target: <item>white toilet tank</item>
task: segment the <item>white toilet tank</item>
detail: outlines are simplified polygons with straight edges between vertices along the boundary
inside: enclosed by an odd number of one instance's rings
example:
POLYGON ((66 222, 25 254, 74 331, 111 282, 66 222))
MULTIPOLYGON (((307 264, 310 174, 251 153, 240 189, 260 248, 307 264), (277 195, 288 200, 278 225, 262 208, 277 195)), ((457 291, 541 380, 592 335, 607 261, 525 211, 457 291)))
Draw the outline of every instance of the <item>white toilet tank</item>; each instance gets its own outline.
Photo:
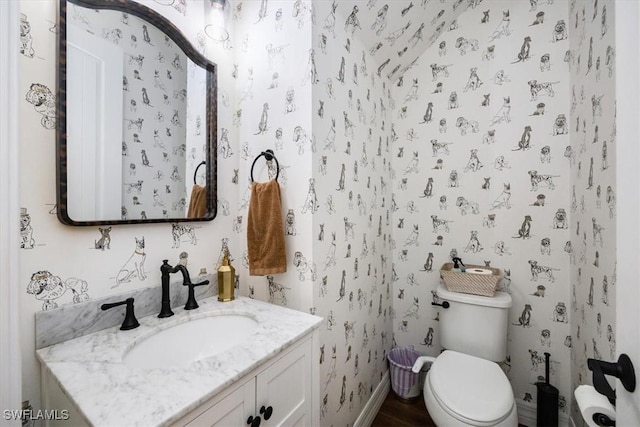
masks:
POLYGON ((512 304, 511 296, 505 292, 496 292, 494 297, 479 296, 448 291, 444 284, 440 283, 436 292, 441 301, 449 302, 449 308, 443 308, 439 310, 439 318, 440 342, 445 349, 452 350, 497 362, 503 361, 506 357, 508 317, 509 309, 512 304))

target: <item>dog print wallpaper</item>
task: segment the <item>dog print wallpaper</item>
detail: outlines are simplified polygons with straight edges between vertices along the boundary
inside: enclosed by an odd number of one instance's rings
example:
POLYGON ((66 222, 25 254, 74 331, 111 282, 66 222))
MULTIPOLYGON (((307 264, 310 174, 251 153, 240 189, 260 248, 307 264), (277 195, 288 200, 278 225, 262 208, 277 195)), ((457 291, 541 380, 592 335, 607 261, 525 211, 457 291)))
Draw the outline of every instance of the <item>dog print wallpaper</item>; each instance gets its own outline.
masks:
MULTIPOLYGON (((242 252, 232 254, 241 277, 241 290, 250 296, 306 311, 312 306, 312 287, 318 272, 314 262, 311 242, 309 237, 312 221, 312 211, 306 201, 306 185, 311 177, 311 167, 313 148, 311 113, 312 82, 304 77, 311 44, 311 4, 307 2, 274 1, 264 2, 240 1, 233 3, 230 13, 234 27, 233 47, 235 54, 233 75, 235 79, 235 102, 233 106, 233 122, 223 126, 223 136, 229 127, 236 129, 238 137, 237 151, 232 155, 239 156, 237 216, 234 221, 234 232, 242 252), (273 276, 249 276, 246 236, 246 222, 251 192, 251 175, 257 183, 274 179, 277 173, 281 192, 283 220, 285 225, 285 240, 287 269, 286 273, 273 276), (269 161, 262 157, 253 162, 262 152, 272 149, 277 159, 269 161)), ((219 146, 218 159, 230 156, 231 152, 224 143, 219 146)))
MULTIPOLYGON (((616 173, 615 163, 616 153, 615 51, 614 1, 576 1, 570 2, 569 21, 572 29, 570 38, 571 60, 570 67, 572 84, 570 89, 571 111, 571 146, 572 150, 571 169, 572 180, 569 210, 571 218, 571 247, 570 268, 571 274, 570 301, 572 336, 572 389, 581 384, 592 384, 592 374, 587 367, 587 357, 613 362, 617 360, 615 343, 616 317, 615 303, 616 299, 616 173)), ((575 403, 572 408, 573 420, 582 420, 575 403)))
MULTIPOLYGON (((172 264, 186 263, 193 277, 205 271, 211 274, 217 268, 219 255, 226 245, 234 252, 237 240, 232 232, 233 218, 229 206, 234 206, 238 188, 232 181, 238 161, 233 158, 218 164, 218 191, 220 208, 214 222, 86 227, 67 227, 56 218, 56 161, 55 116, 57 56, 57 1, 21 2, 21 33, 19 49, 22 63, 20 91, 24 96, 20 112, 21 186, 21 287, 24 293, 22 305, 23 364, 23 393, 35 408, 40 406, 39 365, 34 356, 34 312, 81 302, 138 288, 160 285, 160 266, 165 258, 172 264)), ((172 106, 181 103, 182 93, 174 93, 167 71, 176 79, 183 78, 191 71, 181 59, 182 72, 171 63, 176 56, 166 53, 163 64, 139 51, 131 57, 145 56, 140 67, 134 58, 125 74, 129 83, 129 100, 135 100, 135 112, 125 105, 126 119, 143 118, 143 134, 134 126, 127 130, 128 121, 124 122, 129 159, 135 164, 136 176, 125 174, 125 183, 143 181, 142 190, 149 198, 143 201, 136 188, 126 195, 130 200, 136 194, 149 214, 154 203, 153 189, 157 188, 159 196, 171 213, 173 203, 170 198, 174 192, 184 194, 185 185, 191 188, 195 167, 203 157, 202 142, 198 134, 198 117, 181 108, 180 119, 182 127, 171 122, 173 113, 160 93, 166 93, 172 106), (165 137, 167 128, 187 136, 190 145, 175 152, 165 137), (182 158, 182 166, 178 171, 181 181, 171 179, 172 170, 164 170, 163 150, 171 157, 182 158), (143 165, 141 149, 146 149, 150 167, 143 165), (151 107, 145 104, 142 88, 146 89, 151 107), (162 111, 164 122, 157 121, 157 113, 162 111), (155 83, 163 85, 166 91, 158 91, 155 83), (134 70, 140 71, 140 80, 135 79, 134 70), (133 141, 133 132, 138 134, 139 142, 133 141), (159 138, 154 138, 154 129, 159 129, 159 138), (158 171, 164 171, 162 180, 158 180, 158 171), (157 68, 160 79, 153 78, 157 68), (166 186, 170 186, 171 194, 166 193, 166 186)), ((147 5, 173 22, 199 51, 207 55, 219 68, 219 97, 227 99, 232 95, 232 56, 229 50, 205 37, 202 2, 180 2, 175 4, 147 1, 147 5)), ((134 17, 116 13, 117 21, 112 25, 91 24, 98 14, 92 11, 85 15, 96 36, 115 37, 121 47, 131 49, 134 42, 140 51, 147 43, 142 28, 134 29, 134 17)), ((232 121, 231 108, 223 102, 218 102, 218 120, 221 125, 232 121)), ((148 27, 149 42, 164 47, 168 41, 148 27)), ((141 211, 128 209, 128 217, 139 217, 141 211)), ((188 91, 203 92, 200 86, 189 86, 188 91)), ((235 135, 226 136, 233 143, 235 135)), ((113 141, 119 148, 123 141, 113 141)))
MULTIPOLYGON (((313 216, 313 250, 319 274, 314 287, 314 304, 318 313, 327 320, 321 333, 324 358, 321 362, 321 423, 328 425, 343 425, 353 423, 388 369, 386 355, 392 344, 392 306, 390 249, 392 244, 390 221, 391 165, 389 161, 391 128, 390 80, 378 70, 377 60, 369 51, 371 28, 375 20, 356 15, 358 7, 365 9, 363 2, 315 2, 316 22, 313 28, 314 84, 312 108, 314 137, 316 144, 312 167, 317 206, 313 216)), ((400 10, 389 10, 389 15, 398 14, 400 10)), ((379 35, 384 36, 389 31, 380 29, 379 35)))
POLYGON ((390 158, 395 178, 392 182, 391 217, 395 247, 391 256, 394 305, 394 336, 399 345, 411 345, 430 356, 440 353, 438 307, 431 306, 440 279, 438 270, 455 255, 462 258, 464 263, 497 267, 506 271, 502 290, 509 292, 513 300, 508 333, 508 356, 503 364, 520 404, 535 408, 536 384, 544 374, 544 352, 552 353, 551 382, 560 389, 563 416, 567 416, 566 404, 573 394, 567 373, 570 367, 569 284, 570 210, 570 133, 569 74, 568 3, 561 1, 512 2, 487 0, 471 3, 467 11, 445 29, 433 45, 422 55, 415 66, 391 84, 391 95, 397 107, 392 112, 392 146, 390 158))
MULTIPOLYGON (((373 61, 359 37, 344 27, 352 8, 324 2, 291 1, 245 2, 234 3, 233 16, 237 23, 235 37, 238 48, 236 107, 234 123, 238 128, 241 161, 238 224, 242 224, 248 208, 251 165, 262 150, 273 149, 278 161, 287 250, 287 273, 275 276, 251 277, 244 273, 242 285, 250 296, 323 316, 326 322, 321 330, 320 366, 321 422, 325 425, 353 423, 387 370, 386 353, 391 343, 390 265, 388 261, 389 230, 388 192, 389 164, 386 160, 389 145, 388 91, 387 78, 376 75, 373 61)), ((257 182, 276 177, 276 164, 261 157, 256 163, 253 174, 257 182)))
MULTIPOLYGON (((562 418, 568 416, 574 386, 589 381, 584 358, 599 354, 607 360, 614 350, 615 260, 609 255, 615 247, 615 184, 614 180, 615 112, 613 97, 613 7, 610 1, 533 0, 526 2, 479 0, 386 2, 381 0, 339 1, 231 1, 225 12, 230 39, 216 42, 205 36, 202 1, 144 2, 179 26, 194 46, 219 66, 218 133, 218 216, 213 222, 84 228, 62 226, 55 217, 55 138, 56 4, 22 2, 20 49, 23 65, 21 229, 25 397, 39 405, 39 367, 33 356, 33 312, 140 287, 159 285, 161 259, 186 263, 193 274, 216 269, 227 247, 237 270, 239 294, 323 316, 320 347, 320 401, 322 425, 353 424, 387 371, 386 354, 393 345, 412 345, 425 354, 439 354, 438 310, 431 306, 441 265, 457 253, 465 262, 502 268, 507 276, 501 287, 515 300, 510 313, 508 356, 502 365, 510 378, 520 407, 535 409, 535 384, 544 373, 543 352, 552 353, 552 383, 560 389, 562 418), (248 276, 245 233, 252 172, 257 182, 279 177, 287 250, 287 273, 263 277, 248 276), (252 170, 253 160, 266 149, 274 150, 279 166, 261 156, 252 170)), ((188 185, 202 153, 198 142, 184 151, 188 185)), ((198 118, 186 111, 187 139, 196 140, 198 118)), ((167 190, 155 177, 144 179, 143 189, 167 190)), ((131 134, 130 155, 140 156, 135 173, 141 173, 142 157, 131 134)), ((144 119, 145 137, 154 146, 153 121, 144 119)), ((141 90, 135 97, 137 112, 145 108, 141 90)), ((164 86, 172 64, 158 70, 164 86)), ((148 87, 156 83, 154 73, 143 81, 148 87)), ((145 35, 135 34, 140 47, 145 35)))

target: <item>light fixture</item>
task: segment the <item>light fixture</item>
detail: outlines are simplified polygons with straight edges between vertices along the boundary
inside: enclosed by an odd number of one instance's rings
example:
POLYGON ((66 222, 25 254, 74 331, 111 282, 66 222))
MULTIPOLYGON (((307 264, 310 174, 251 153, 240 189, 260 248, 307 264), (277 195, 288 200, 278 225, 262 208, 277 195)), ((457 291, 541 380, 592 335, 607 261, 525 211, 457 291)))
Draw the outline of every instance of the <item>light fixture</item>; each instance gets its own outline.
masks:
POLYGON ((226 2, 226 0, 210 0, 211 4, 211 6, 215 8, 224 9, 226 2))
POLYGON ((204 31, 207 36, 217 42, 226 42, 229 38, 229 34, 225 27, 224 8, 225 10, 226 0, 209 0, 210 9, 207 15, 208 23, 205 27, 204 31))

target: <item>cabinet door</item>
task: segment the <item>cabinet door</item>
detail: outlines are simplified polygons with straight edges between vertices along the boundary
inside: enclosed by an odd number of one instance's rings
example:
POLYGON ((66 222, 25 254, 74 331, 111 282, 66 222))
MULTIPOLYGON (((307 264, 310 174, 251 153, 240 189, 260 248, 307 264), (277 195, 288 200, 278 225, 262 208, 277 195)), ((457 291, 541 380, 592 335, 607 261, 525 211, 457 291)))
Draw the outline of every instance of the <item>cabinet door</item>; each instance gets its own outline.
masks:
POLYGON ((246 426, 248 417, 255 414, 255 379, 252 379, 211 407, 187 424, 188 427, 213 427, 246 426))
POLYGON ((311 426, 312 398, 312 387, 311 383, 312 377, 312 341, 308 340, 301 345, 295 348, 256 377, 256 413, 263 419, 261 426, 269 427, 278 426, 311 426), (274 409, 269 421, 264 419, 264 414, 258 413, 263 405, 266 408, 270 406, 274 409))

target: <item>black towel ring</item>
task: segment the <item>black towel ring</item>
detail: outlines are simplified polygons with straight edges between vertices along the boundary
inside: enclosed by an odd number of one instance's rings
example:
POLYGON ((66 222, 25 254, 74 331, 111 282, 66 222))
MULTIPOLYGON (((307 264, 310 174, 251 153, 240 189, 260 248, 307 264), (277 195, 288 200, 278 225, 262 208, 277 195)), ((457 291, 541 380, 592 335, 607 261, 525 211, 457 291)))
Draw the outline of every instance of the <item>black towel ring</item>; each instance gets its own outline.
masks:
POLYGON ((206 165, 206 161, 203 160, 196 168, 194 174, 194 185, 198 184, 197 183, 196 180, 198 171, 199 169, 202 165, 206 165))
POLYGON ((265 157, 267 161, 275 160, 276 164, 276 175, 275 180, 277 181, 278 180, 279 172, 279 163, 272 150, 271 149, 267 149, 259 154, 254 160, 251 167, 251 181, 254 182, 253 173, 253 169, 255 165, 257 160, 262 156, 264 156, 265 157))

